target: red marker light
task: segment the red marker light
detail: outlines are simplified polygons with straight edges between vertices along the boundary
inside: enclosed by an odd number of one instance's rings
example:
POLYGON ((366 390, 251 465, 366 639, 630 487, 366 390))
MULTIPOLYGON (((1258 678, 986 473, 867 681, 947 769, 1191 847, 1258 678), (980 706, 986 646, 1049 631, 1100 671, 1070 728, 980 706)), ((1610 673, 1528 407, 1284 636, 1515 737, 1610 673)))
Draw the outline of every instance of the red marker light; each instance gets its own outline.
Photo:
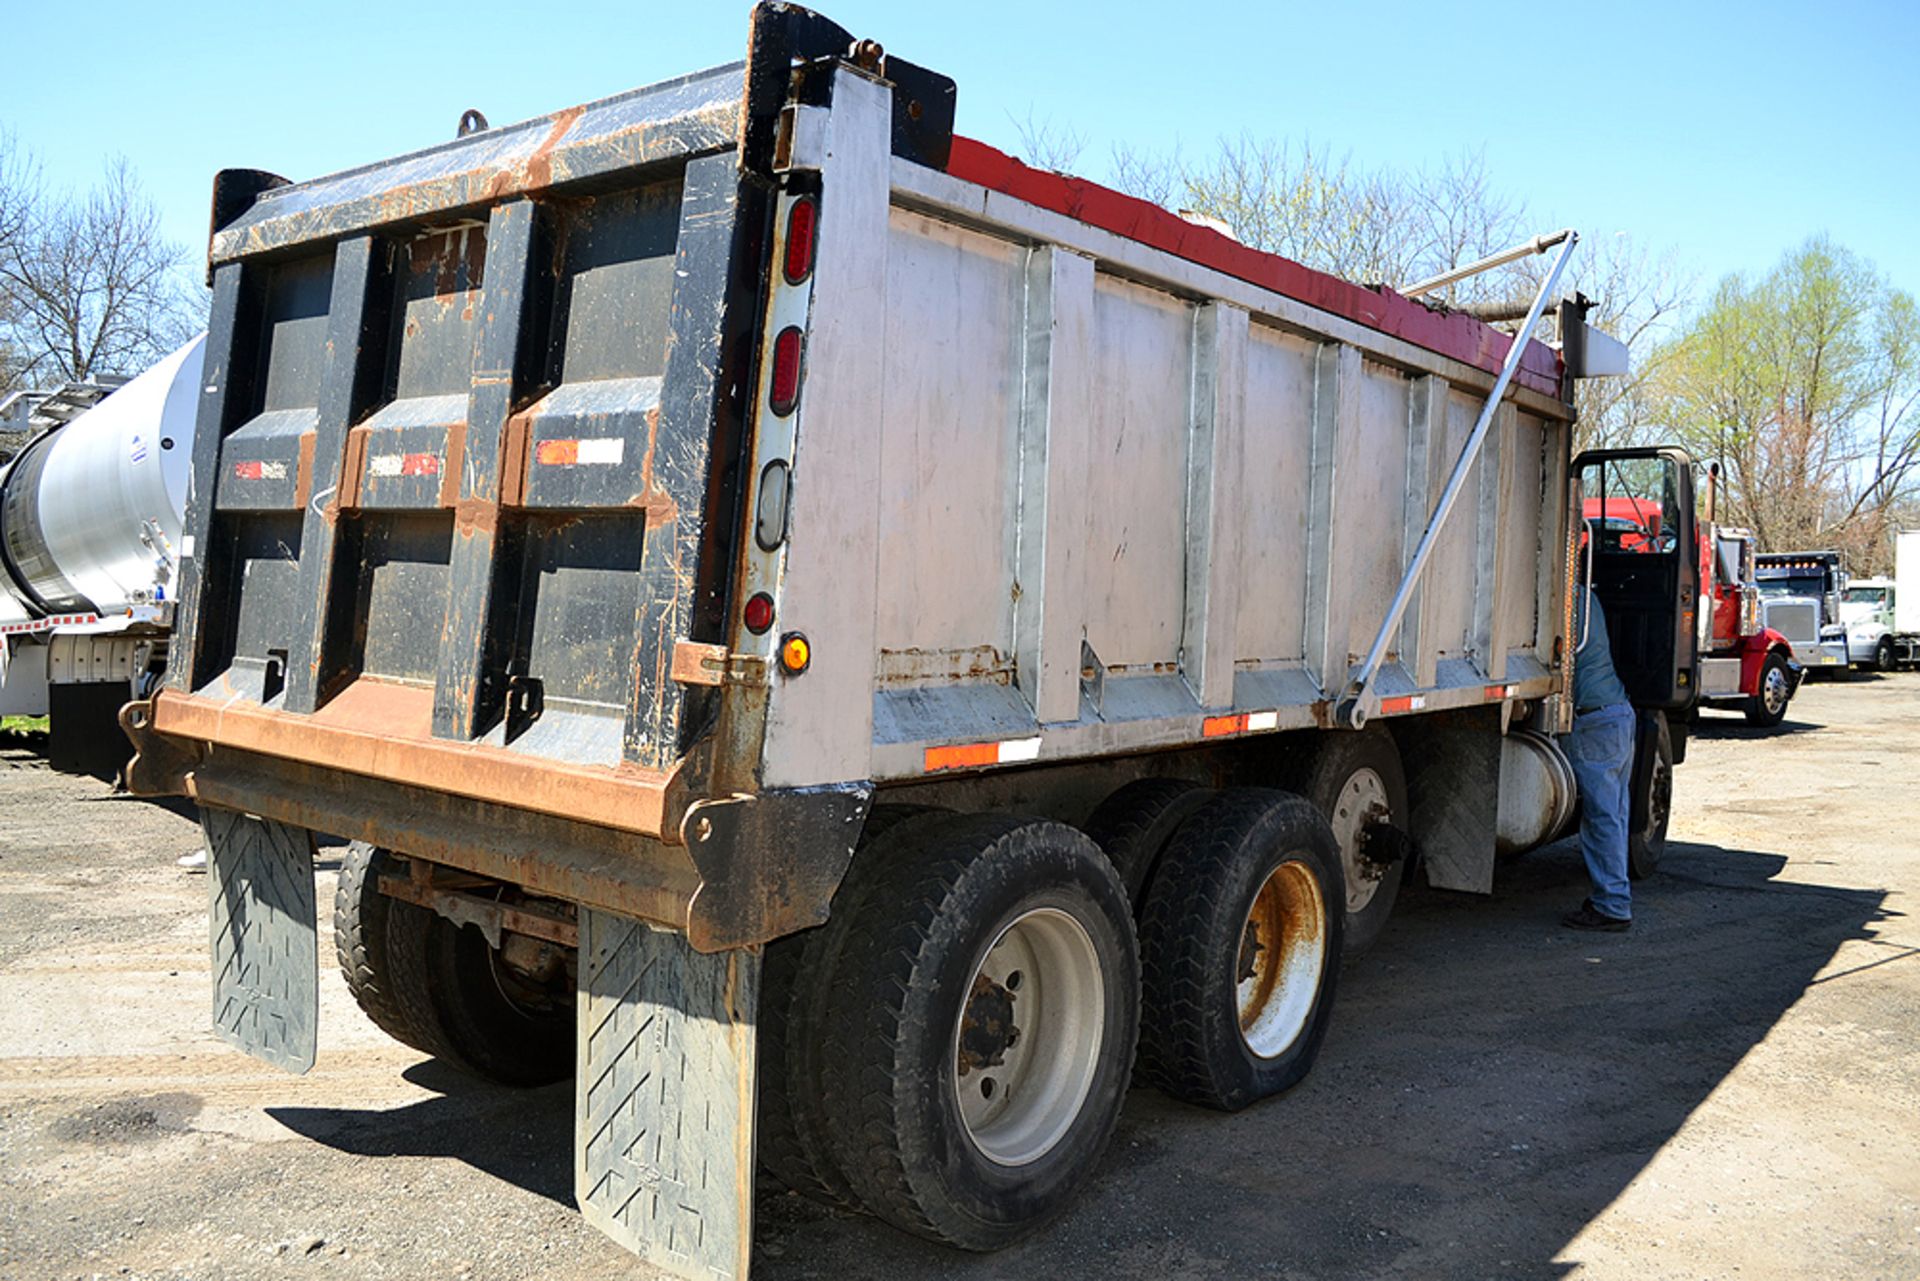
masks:
POLYGON ((743 611, 743 620, 749 631, 756 635, 763 634, 769 630, 774 620, 774 604, 772 599, 767 593, 757 593, 748 600, 743 611))
POLYGON ((775 343, 770 395, 770 406, 776 415, 785 416, 794 411, 799 390, 802 338, 801 330, 795 326, 790 326, 780 332, 775 343))
POLYGON ((784 280, 790 285, 802 284, 812 270, 815 248, 818 213, 817 201, 811 197, 804 197, 795 201, 790 208, 783 267, 784 280))

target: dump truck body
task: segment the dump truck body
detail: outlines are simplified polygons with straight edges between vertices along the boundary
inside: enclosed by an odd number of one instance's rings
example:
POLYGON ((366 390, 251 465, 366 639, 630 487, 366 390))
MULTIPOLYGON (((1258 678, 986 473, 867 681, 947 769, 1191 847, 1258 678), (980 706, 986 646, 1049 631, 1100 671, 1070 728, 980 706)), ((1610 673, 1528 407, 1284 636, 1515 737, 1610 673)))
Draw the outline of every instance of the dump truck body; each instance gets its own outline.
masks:
MULTIPOLYGON (((1550 739, 1567 706, 1569 575, 1575 572, 1571 370, 1558 353, 1463 317, 1308 271, 1139 202, 951 137, 952 83, 784 5, 756 10, 750 60, 308 184, 226 174, 215 194, 214 298, 186 553, 167 687, 122 718, 138 745, 136 790, 193 794, 208 814, 220 1032, 251 1052, 301 1070, 313 1060, 311 831, 365 843, 360 868, 381 903, 405 903, 508 956, 515 939, 568 950, 513 969, 578 1014, 578 1197, 593 1221, 646 1256, 690 1275, 739 1275, 750 1236, 757 1072, 809 1132, 802 1064, 756 1067, 756 1022, 820 962, 782 949, 831 917, 859 947, 886 889, 840 890, 862 840, 953 865, 1035 858, 1066 879, 983 931, 971 980, 902 983, 1019 1011, 1019 979, 1058 961, 1053 992, 1103 993, 1116 1020, 1137 996, 1132 922, 1110 919, 1115 893, 1084 855, 1101 796, 1140 782, 1223 789, 1216 822, 1307 824, 1339 848, 1268 876, 1246 930, 1305 930, 1271 955, 1306 958, 1312 997, 1255 1093, 1284 1088, 1311 1061, 1331 998, 1342 895, 1349 914, 1389 901, 1416 844, 1431 882, 1486 891, 1496 852, 1551 836, 1572 808, 1571 775, 1550 739), (1247 785, 1306 778, 1314 742, 1366 743, 1349 829, 1247 785)), ((1068 1100, 1047 1141, 1010 1139, 991 1086, 1016 1041, 962 1039, 952 1120, 1001 1166, 1090 1160, 1068 1100)), ((1131 1033, 1098 1018, 1082 1089, 1110 1101, 1131 1033)), ((1694 596, 1682 564, 1622 631, 1688 635, 1659 611, 1694 596)), ((894 1221, 961 1244, 997 1244, 920 1208, 894 1221)), ((887 1189, 855 1188, 876 1213, 895 1216, 887 1189)))

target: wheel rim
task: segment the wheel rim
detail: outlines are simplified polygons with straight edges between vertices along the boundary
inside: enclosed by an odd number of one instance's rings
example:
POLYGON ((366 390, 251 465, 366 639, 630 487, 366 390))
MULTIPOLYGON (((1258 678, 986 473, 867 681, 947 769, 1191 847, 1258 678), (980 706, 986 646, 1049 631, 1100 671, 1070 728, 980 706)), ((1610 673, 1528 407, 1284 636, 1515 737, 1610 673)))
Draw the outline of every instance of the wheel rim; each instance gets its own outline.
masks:
POLYGON ((1762 699, 1768 714, 1777 714, 1783 711, 1787 701, 1787 682, 1784 670, 1776 664, 1770 664, 1763 675, 1762 699))
POLYGON ((1319 883, 1306 863, 1291 858, 1270 871, 1251 907, 1243 931, 1236 990, 1240 1032, 1250 1051, 1262 1058, 1274 1058, 1289 1049, 1308 1023, 1326 963, 1327 944, 1326 909, 1319 883))
POLYGON ((1329 824, 1338 843, 1345 877, 1346 895, 1345 911, 1351 915, 1364 910, 1377 893, 1390 867, 1365 859, 1369 827, 1392 818, 1386 787, 1380 775, 1370 767, 1362 767, 1348 777, 1334 803, 1329 824))
POLYGON ((1672 778, 1670 765, 1663 759, 1656 759, 1649 789, 1648 822, 1644 835, 1650 840, 1658 836, 1666 824, 1671 800, 1672 778))
POLYGON ((1026 1165, 1041 1158, 1061 1140, 1081 1113, 1092 1086, 1104 1034, 1105 982, 1093 940, 1078 920, 1058 909, 1038 908, 1017 917, 997 938, 973 971, 954 1038, 954 1089, 962 1124, 975 1147, 992 1162, 1007 1166, 1026 1165))

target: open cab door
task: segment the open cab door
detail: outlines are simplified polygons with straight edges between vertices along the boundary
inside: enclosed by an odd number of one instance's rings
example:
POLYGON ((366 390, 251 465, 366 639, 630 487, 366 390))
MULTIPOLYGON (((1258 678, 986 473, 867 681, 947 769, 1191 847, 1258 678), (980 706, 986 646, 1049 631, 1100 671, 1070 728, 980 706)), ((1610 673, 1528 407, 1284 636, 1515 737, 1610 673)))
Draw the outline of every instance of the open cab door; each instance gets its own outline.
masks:
POLYGON ((1698 695, 1701 556, 1693 493, 1694 462, 1682 448, 1658 448, 1585 452, 1575 459, 1582 513, 1589 536, 1582 549, 1580 580, 1590 582, 1605 614, 1615 669, 1639 713, 1630 790, 1629 871, 1637 880, 1653 873, 1664 851, 1672 791, 1672 768, 1685 757, 1686 731, 1698 695))
POLYGON ((1678 447, 1583 452, 1575 461, 1589 541, 1582 554, 1582 579, 1589 578, 1606 615, 1615 667, 1635 706, 1677 714, 1692 708, 1697 694, 1698 644, 1697 613, 1701 594, 1699 545, 1693 491, 1693 460, 1678 447))

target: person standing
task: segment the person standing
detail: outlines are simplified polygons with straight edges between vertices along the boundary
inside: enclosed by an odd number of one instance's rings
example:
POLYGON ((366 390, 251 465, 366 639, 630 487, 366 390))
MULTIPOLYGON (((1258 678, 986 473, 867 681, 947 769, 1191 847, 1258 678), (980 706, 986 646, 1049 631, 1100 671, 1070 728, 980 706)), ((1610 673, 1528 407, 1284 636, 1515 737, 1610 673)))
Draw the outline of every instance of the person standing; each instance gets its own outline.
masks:
POLYGON ((1560 740, 1575 773, 1581 802, 1580 847, 1594 892, 1577 910, 1562 917, 1562 925, 1577 930, 1623 932, 1631 928, 1632 912, 1629 867, 1630 782, 1634 752, 1636 713, 1614 667, 1604 612, 1590 587, 1585 588, 1577 607, 1574 691, 1575 717, 1572 731, 1560 740))

